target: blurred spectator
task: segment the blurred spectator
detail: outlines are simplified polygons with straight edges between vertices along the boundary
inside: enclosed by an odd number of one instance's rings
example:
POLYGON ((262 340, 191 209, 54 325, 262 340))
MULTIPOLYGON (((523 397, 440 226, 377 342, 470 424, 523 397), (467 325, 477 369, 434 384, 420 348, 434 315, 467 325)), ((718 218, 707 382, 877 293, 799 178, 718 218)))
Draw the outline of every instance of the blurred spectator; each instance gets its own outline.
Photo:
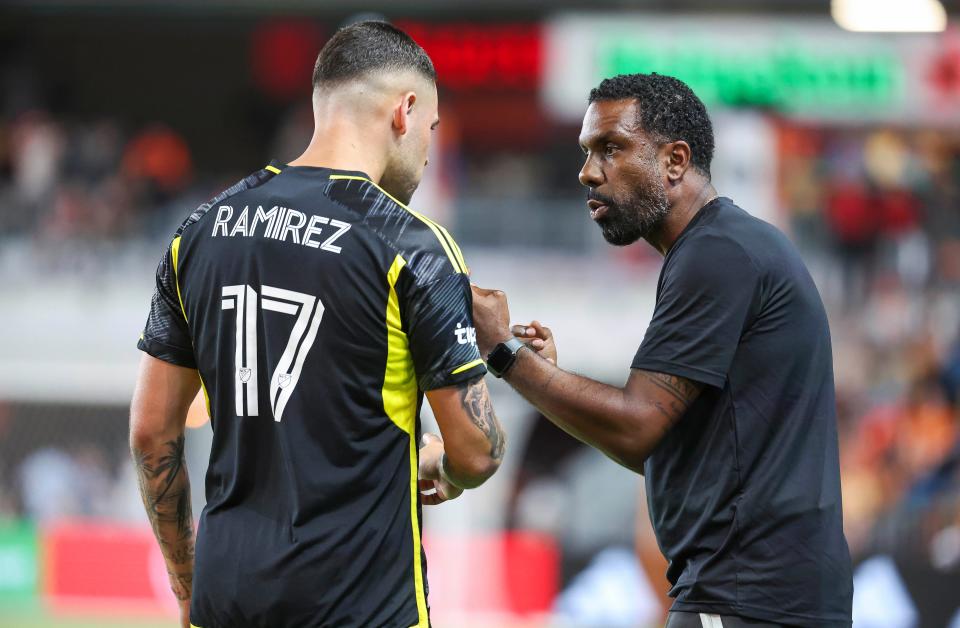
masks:
POLYGON ((150 207, 170 201, 183 192, 192 175, 192 166, 189 148, 183 138, 172 130, 161 125, 152 125, 132 138, 125 150, 122 166, 124 174, 136 184, 144 185, 143 201, 150 207))
POLYGON ((106 466, 103 452, 94 446, 81 444, 72 453, 53 447, 38 449, 25 458, 19 469, 21 494, 26 515, 37 522, 46 522, 60 518, 81 517, 109 517, 108 501, 112 484, 106 466))
POLYGON ((23 462, 20 468, 20 485, 25 514, 36 522, 43 522, 73 515, 80 510, 80 497, 72 487, 73 460, 65 451, 51 447, 40 449, 30 454, 23 462))

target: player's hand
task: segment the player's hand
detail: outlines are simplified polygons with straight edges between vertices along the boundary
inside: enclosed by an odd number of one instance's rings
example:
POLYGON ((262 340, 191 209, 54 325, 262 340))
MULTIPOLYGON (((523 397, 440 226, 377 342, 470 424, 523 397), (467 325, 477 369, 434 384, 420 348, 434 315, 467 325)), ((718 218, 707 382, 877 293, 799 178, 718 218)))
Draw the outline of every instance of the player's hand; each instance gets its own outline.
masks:
POLYGON ((513 335, 521 340, 529 347, 533 349, 542 357, 553 364, 557 364, 557 351, 552 330, 535 320, 527 325, 514 325, 511 329, 513 335))
POLYGON ((473 296, 473 313, 474 323, 477 333, 477 342, 481 356, 485 361, 489 354, 496 345, 509 339, 511 335, 509 322, 510 318, 506 294, 499 290, 484 289, 472 284, 471 285, 473 296))
POLYGON ((444 452, 443 442, 440 436, 432 433, 423 433, 419 457, 418 482, 418 489, 420 493, 420 502, 424 505, 436 505, 459 497, 463 490, 443 479, 440 470, 441 463, 444 452), (423 492, 432 490, 436 492, 427 494, 423 492))

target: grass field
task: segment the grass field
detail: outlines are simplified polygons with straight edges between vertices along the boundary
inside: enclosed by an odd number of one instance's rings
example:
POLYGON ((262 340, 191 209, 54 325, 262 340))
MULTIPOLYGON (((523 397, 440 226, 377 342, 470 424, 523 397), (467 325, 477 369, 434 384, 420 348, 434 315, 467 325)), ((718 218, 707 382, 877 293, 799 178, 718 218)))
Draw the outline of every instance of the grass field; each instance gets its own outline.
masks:
POLYGON ((177 621, 173 619, 93 615, 66 616, 49 614, 40 610, 7 612, 0 609, 0 628, 177 628, 177 621))

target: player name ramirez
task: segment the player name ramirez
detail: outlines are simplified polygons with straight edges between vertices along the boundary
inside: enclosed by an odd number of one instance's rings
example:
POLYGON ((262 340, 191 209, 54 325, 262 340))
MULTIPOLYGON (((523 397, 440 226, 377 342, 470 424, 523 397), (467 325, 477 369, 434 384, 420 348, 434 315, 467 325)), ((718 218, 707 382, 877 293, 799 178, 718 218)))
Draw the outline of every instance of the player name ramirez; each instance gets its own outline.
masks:
POLYGON ((295 209, 279 206, 275 206, 265 211, 261 205, 252 210, 248 205, 235 216, 234 207, 222 204, 218 209, 216 220, 213 227, 212 237, 252 237, 257 235, 340 254, 341 246, 335 246, 334 242, 350 230, 351 225, 342 221, 318 215, 308 215, 295 209), (321 240, 322 235, 327 237, 321 240))

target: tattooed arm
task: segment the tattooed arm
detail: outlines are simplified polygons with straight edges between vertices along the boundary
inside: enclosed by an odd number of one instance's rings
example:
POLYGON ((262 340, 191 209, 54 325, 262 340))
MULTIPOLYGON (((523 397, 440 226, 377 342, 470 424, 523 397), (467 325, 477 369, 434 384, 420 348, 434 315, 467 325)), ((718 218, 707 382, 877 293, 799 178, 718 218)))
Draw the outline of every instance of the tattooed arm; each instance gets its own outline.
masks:
POLYGON ((473 488, 480 485, 495 473, 504 455, 506 443, 506 437, 493 410, 486 384, 482 377, 477 377, 461 385, 431 390, 426 393, 441 432, 443 449, 432 453, 439 454, 434 462, 439 479, 460 489, 473 488))
POLYGON ((519 351, 516 364, 506 373, 505 380, 557 425, 578 439, 598 449, 618 463, 639 473, 643 473, 643 464, 650 453, 701 392, 702 385, 685 378, 662 373, 633 369, 624 388, 610 386, 563 370, 531 351, 519 351))
POLYGON ((164 556, 172 590, 180 602, 183 625, 189 626, 189 605, 192 589, 194 542, 189 479, 184 457, 184 429, 187 409, 199 390, 199 377, 196 370, 176 366, 144 354, 131 407, 130 428, 130 443, 140 489, 147 515, 164 556))

